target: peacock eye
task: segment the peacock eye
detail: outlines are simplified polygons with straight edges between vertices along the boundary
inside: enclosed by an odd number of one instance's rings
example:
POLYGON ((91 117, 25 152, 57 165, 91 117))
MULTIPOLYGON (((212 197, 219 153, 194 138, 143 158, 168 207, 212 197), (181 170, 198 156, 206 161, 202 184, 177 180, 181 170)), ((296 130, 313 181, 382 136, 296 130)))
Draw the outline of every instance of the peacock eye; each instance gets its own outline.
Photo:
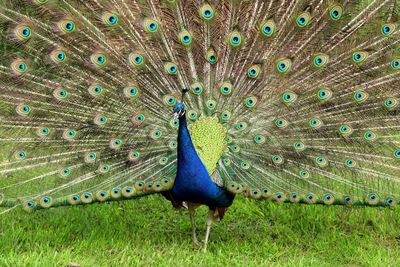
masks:
POLYGON ((329 12, 330 16, 332 20, 336 21, 340 19, 342 17, 343 13, 343 7, 341 5, 335 4, 331 6, 330 5, 329 12))
POLYGON ((24 151, 20 151, 19 153, 18 151, 18 158, 20 159, 24 159, 26 157, 26 153, 24 151))
POLYGON ((347 159, 345 162, 346 166, 350 168, 355 167, 356 166, 356 162, 355 161, 351 159, 347 159))
POLYGON ((320 156, 319 156, 315 158, 315 162, 318 166, 323 167, 327 166, 328 165, 328 161, 324 158, 326 157, 320 156))
POLYGON ((396 24, 390 23, 383 25, 381 30, 383 35, 387 35, 385 36, 392 35, 396 30, 396 24))
POLYGON ((250 163, 246 162, 242 162, 241 164, 241 168, 245 170, 249 169, 250 167, 250 163))
POLYGON ((326 65, 329 61, 329 56, 325 54, 319 53, 314 56, 314 66, 318 68, 320 68, 326 65))
POLYGON ((303 142, 299 141, 297 142, 296 142, 293 144, 294 148, 297 152, 301 152, 305 150, 306 147, 305 146, 303 142))
POLYGON ((368 55, 368 53, 363 51, 356 51, 358 52, 354 52, 352 57, 353 61, 353 62, 357 63, 361 63, 365 61, 367 59, 368 55))
POLYGON ((168 158, 166 157, 162 157, 161 159, 160 157, 159 163, 160 165, 164 165, 168 162, 168 158))
POLYGON ((346 137, 350 136, 353 132, 352 126, 351 128, 349 125, 343 124, 345 125, 341 125, 339 129, 340 134, 344 137, 346 137))
POLYGON ((208 4, 204 4, 200 9, 199 13, 201 18, 207 21, 212 19, 214 16, 214 11, 213 7, 208 4))
POLYGON ((314 129, 319 129, 322 125, 322 121, 318 118, 314 118, 316 117, 312 118, 309 121, 309 125, 314 129))
POLYGON ((400 67, 400 63, 398 59, 393 59, 391 63, 391 67, 396 70, 400 67))
POLYGON ((175 97, 170 95, 166 95, 163 100, 164 100, 164 102, 166 105, 171 107, 175 105, 176 101, 176 98, 175 97))
POLYGON ((296 22, 297 26, 301 28, 302 28, 308 25, 311 19, 311 14, 308 12, 304 12, 302 13, 297 17, 296 22))
POLYGON ((228 147, 233 151, 231 152, 236 153, 240 152, 241 149, 240 148, 238 145, 232 145, 228 147))
POLYGON ((132 86, 125 87, 123 91, 124 95, 129 98, 133 98, 138 96, 139 94, 139 90, 137 86, 135 85, 130 85, 132 86))
POLYGON ((276 29, 276 25, 274 21, 272 20, 270 20, 266 22, 261 26, 261 31, 264 36, 269 37, 273 35, 276 29))
POLYGON ((247 123, 245 122, 238 122, 236 125, 236 129, 239 130, 243 130, 247 128, 247 123))
POLYGON ((187 46, 189 46, 192 42, 192 37, 190 33, 186 30, 183 30, 179 35, 179 39, 182 45, 187 46))
POLYGON ((210 48, 207 52, 205 58, 206 56, 206 59, 209 63, 214 64, 218 61, 218 57, 215 50, 212 48, 210 48))
POLYGON ((237 31, 232 31, 228 36, 228 40, 229 44, 233 47, 237 47, 241 45, 243 39, 241 34, 237 31))
POLYGON ((117 25, 119 20, 117 15, 109 12, 105 12, 102 17, 103 23, 108 26, 113 26, 117 25))
POLYGON ((107 60, 106 56, 102 53, 94 53, 91 57, 91 62, 97 66, 97 67, 101 67, 105 65, 106 65, 107 61, 107 60))
POLYGON ((209 110, 214 110, 216 107, 217 106, 217 102, 213 99, 209 99, 208 101, 207 99, 206 105, 209 110))
POLYGON ((71 31, 73 30, 74 26, 72 22, 68 22, 67 24, 66 22, 65 28, 66 30, 71 31))
POLYGON ((244 101, 245 107, 250 108, 252 108, 256 106, 258 100, 257 99, 255 96, 251 96, 244 99, 244 101))
POLYGON ((18 59, 11 63, 11 67, 15 74, 17 75, 21 75, 27 72, 28 67, 24 60, 20 60, 22 59, 18 59))
POLYGON ((167 74, 169 74, 173 75, 177 74, 178 70, 178 68, 176 64, 171 62, 164 64, 164 68, 167 74))
POLYGON ((385 98, 384 105, 384 106, 390 111, 394 109, 399 105, 399 101, 395 98, 391 97, 386 99, 385 98))
POLYGON ((22 30, 22 35, 25 37, 29 37, 30 35, 30 31, 31 33, 30 28, 27 27, 22 30))
POLYGON ((157 140, 158 139, 162 136, 162 132, 159 130, 153 130, 152 132, 151 130, 150 136, 153 140, 157 140))
POLYGON ((303 178, 309 178, 310 177, 310 173, 306 170, 301 170, 300 172, 300 176, 303 178))
POLYGON ((276 165, 280 165, 284 163, 284 160, 282 156, 280 155, 273 155, 272 158, 273 163, 276 165))
POLYGON ((227 121, 231 118, 231 112, 228 110, 226 110, 221 113, 221 117, 222 121, 226 122, 227 121))
MULTIPOLYGON (((223 159, 223 162, 225 166, 230 166, 231 162, 231 160, 229 159, 223 159)), ((233 186, 234 188, 234 185, 233 186)))
POLYGON ((69 33, 73 32, 76 28, 75 23, 71 20, 62 20, 58 22, 58 28, 64 33, 69 33))
POLYGON ((263 135, 256 135, 254 138, 254 140, 256 144, 261 144, 265 143, 266 139, 263 135))
POLYGON ((332 91, 326 88, 320 88, 318 91, 317 96, 318 94, 318 99, 321 101, 326 101, 330 99, 333 95, 332 91))
POLYGON ((288 122, 288 121, 282 118, 279 118, 275 120, 275 125, 279 128, 283 129, 287 127, 289 123, 288 122))
POLYGON ((199 82, 194 82, 196 83, 191 84, 191 89, 192 93, 196 94, 194 95, 198 95, 202 94, 204 88, 203 84, 199 82))
POLYGON ((290 91, 285 92, 282 96, 282 99, 284 103, 285 104, 289 106, 290 105, 296 101, 297 100, 297 96, 294 92, 290 91))
POLYGON ((57 58, 60 60, 64 60, 65 58, 65 54, 63 52, 59 52, 57 55, 57 58))
POLYGON ((292 64, 291 60, 289 59, 278 59, 280 60, 276 61, 276 68, 280 74, 281 73, 284 74, 290 71, 292 64))
POLYGON ((157 32, 159 27, 158 22, 152 19, 145 19, 144 21, 144 25, 146 32, 153 33, 157 32))
POLYGON ((261 70, 261 66, 259 65, 254 65, 250 67, 249 67, 247 71, 247 75, 249 78, 256 79, 260 76, 261 70))
POLYGON ((136 67, 142 66, 144 63, 144 59, 142 55, 138 53, 132 53, 130 54, 128 59, 131 64, 136 67))
MULTIPOLYGON (((190 120, 195 121, 197 119, 198 115, 198 114, 197 112, 193 110, 189 110, 188 113, 188 118, 189 116, 190 120)), ((179 124, 179 120, 177 120, 178 122, 178 126, 179 124)))
POLYGON ((21 41, 26 41, 30 39, 32 32, 30 27, 26 25, 22 24, 22 25, 17 26, 14 31, 15 36, 21 41))
POLYGON ((110 16, 108 21, 112 24, 115 24, 117 20, 116 16, 110 16))

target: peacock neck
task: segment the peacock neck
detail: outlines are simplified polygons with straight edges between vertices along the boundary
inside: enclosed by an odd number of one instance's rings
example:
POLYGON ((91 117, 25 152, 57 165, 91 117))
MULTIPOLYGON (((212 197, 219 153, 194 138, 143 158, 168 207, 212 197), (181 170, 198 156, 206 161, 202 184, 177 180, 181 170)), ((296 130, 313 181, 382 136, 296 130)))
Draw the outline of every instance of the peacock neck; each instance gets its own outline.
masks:
POLYGON ((182 164, 189 164, 194 158, 192 157, 198 157, 190 136, 190 134, 187 125, 186 116, 184 115, 179 118, 178 146, 178 169, 181 163, 182 164))

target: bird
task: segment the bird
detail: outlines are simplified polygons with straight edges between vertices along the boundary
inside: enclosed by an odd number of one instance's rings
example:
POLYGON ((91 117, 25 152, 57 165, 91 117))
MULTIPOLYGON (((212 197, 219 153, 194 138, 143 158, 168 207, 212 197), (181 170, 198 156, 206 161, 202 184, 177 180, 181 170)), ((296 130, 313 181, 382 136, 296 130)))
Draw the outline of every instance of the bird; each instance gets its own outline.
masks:
POLYGON ((306 204, 378 207, 393 207, 400 201, 400 62, 399 3, 395 0, 352 1, 320 0, 221 0, 109 0, 5 0, 0 3, 0 204, 0 215, 20 207, 29 212, 65 206, 85 205, 137 199, 152 194, 160 194, 175 207, 189 209, 193 243, 206 251, 213 222, 221 220, 236 196, 295 205, 306 204), (209 208, 203 245, 198 239, 195 218, 196 208, 203 205, 209 208))

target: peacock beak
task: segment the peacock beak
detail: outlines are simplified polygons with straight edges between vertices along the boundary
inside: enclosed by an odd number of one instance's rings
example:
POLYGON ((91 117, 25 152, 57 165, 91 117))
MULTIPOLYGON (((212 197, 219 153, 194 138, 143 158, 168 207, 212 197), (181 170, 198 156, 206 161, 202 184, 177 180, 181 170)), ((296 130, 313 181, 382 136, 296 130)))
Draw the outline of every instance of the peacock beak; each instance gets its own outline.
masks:
POLYGON ((182 116, 184 115, 185 111, 183 110, 179 110, 175 112, 174 111, 173 116, 174 120, 178 119, 182 116))

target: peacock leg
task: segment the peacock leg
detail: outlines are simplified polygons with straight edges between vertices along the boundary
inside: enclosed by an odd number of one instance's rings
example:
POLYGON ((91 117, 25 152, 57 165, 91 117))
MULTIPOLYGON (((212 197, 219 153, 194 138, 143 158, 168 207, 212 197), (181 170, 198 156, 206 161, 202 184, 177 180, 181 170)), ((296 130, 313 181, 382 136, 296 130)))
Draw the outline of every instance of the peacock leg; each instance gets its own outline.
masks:
POLYGON ((214 218, 215 210, 210 209, 207 221, 207 225, 205 238, 204 243, 204 252, 208 251, 207 250, 207 246, 209 237, 212 224, 214 220, 214 218))
POLYGON ((197 239, 196 230, 195 216, 195 212, 196 206, 191 204, 192 203, 188 203, 188 207, 191 221, 192 229, 192 238, 195 246, 201 245, 200 244, 201 242, 197 239))

